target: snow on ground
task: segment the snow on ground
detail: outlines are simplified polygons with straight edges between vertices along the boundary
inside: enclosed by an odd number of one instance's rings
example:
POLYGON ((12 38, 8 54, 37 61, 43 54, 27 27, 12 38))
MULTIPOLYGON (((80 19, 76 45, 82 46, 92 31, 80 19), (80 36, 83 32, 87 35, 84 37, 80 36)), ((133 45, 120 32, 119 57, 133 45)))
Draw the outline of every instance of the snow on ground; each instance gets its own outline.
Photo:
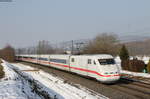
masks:
POLYGON ((27 82, 21 79, 18 74, 13 71, 8 65, 7 63, 2 63, 2 66, 4 66, 5 77, 1 79, 0 80, 0 99, 33 99, 37 98, 35 99, 40 99, 40 97, 36 94, 31 92, 31 90, 27 82), (34 98, 31 97, 36 97, 34 98))
POLYGON ((116 58, 115 56, 115 61, 120 70, 122 69, 121 66, 121 60, 119 56, 117 56, 116 58))
POLYGON ((41 70, 34 72, 36 71, 25 71, 28 70, 32 70, 36 69, 29 66, 18 63, 16 64, 11 64, 14 66, 18 68, 26 73, 26 75, 30 76, 37 81, 41 83, 41 87, 42 85, 44 89, 45 88, 49 94, 54 95, 58 98, 61 99, 59 98, 72 99, 108 99, 108 98, 98 93, 94 92, 79 85, 75 85, 79 87, 76 87, 72 85, 67 83, 62 79, 53 75, 51 75, 41 70))
POLYGON ((150 78, 150 74, 146 73, 142 73, 132 72, 124 70, 121 70, 121 73, 124 74, 128 74, 133 76, 137 76, 141 77, 150 78))
POLYGON ((137 59, 144 61, 145 64, 149 64, 148 63, 150 59, 150 57, 146 56, 140 57, 141 56, 136 56, 137 59))

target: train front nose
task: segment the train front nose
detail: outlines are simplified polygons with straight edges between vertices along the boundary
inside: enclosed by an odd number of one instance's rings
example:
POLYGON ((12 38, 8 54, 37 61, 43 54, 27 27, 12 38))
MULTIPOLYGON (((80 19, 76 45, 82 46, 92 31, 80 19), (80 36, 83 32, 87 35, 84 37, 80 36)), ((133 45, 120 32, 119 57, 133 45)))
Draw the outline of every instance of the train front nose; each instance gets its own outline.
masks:
POLYGON ((120 73, 119 73, 113 72, 115 73, 109 74, 105 75, 107 74, 101 76, 99 79, 101 82, 106 83, 112 83, 118 81, 120 78, 120 73))
POLYGON ((116 76, 106 77, 101 78, 103 79, 102 82, 105 83, 112 83, 117 81, 121 78, 120 77, 119 75, 114 75, 116 76))

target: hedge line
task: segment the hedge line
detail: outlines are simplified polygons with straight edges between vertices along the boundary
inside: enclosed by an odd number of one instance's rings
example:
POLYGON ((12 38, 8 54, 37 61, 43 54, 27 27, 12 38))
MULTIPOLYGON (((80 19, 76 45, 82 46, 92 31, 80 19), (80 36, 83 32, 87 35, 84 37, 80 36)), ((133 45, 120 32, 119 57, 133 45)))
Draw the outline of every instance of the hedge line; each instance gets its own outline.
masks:
POLYGON ((123 60, 121 63, 123 69, 126 70, 132 71, 135 72, 141 72, 145 69, 145 65, 143 61, 135 59, 131 60, 123 60))
POLYGON ((145 62, 144 61, 135 59, 131 60, 123 60, 121 63, 122 68, 123 70, 127 70, 135 72, 144 72, 145 69, 145 73, 146 72, 150 73, 150 61, 150 59, 148 64, 143 63, 145 62))

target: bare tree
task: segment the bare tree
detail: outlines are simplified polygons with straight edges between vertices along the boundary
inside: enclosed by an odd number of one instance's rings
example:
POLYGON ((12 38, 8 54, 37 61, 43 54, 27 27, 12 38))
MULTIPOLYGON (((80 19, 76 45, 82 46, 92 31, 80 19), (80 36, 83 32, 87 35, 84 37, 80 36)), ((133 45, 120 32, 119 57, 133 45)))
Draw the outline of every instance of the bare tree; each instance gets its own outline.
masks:
POLYGON ((84 53, 91 54, 110 54, 114 55, 117 54, 118 48, 117 43, 119 42, 117 38, 117 35, 105 33, 101 34, 100 34, 96 36, 93 40, 89 41, 89 43, 84 49, 84 53))
POLYGON ((14 48, 9 45, 8 45, 0 51, 0 57, 8 61, 13 62, 15 59, 15 52, 14 48))
POLYGON ((50 54, 55 53, 54 48, 50 45, 48 41, 42 40, 44 41, 39 41, 37 48, 37 54, 50 54))

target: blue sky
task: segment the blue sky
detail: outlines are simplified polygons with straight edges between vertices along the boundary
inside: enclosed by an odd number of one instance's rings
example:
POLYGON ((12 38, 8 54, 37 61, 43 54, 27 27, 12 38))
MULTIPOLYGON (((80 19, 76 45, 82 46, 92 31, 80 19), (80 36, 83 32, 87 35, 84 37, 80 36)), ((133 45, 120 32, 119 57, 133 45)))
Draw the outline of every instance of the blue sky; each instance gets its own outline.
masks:
POLYGON ((47 40, 53 43, 66 41, 80 39, 87 39, 95 37, 97 34, 105 32, 112 32, 117 34, 122 37, 130 35, 134 35, 134 36, 138 35, 143 36, 143 35, 150 36, 150 8, 149 3, 150 5, 150 0, 11 0, 14 2, 3 3, 5 2, 0 2, 0 43, 0 47, 2 47, 8 43, 16 47, 21 47, 34 45, 40 40, 47 40))

